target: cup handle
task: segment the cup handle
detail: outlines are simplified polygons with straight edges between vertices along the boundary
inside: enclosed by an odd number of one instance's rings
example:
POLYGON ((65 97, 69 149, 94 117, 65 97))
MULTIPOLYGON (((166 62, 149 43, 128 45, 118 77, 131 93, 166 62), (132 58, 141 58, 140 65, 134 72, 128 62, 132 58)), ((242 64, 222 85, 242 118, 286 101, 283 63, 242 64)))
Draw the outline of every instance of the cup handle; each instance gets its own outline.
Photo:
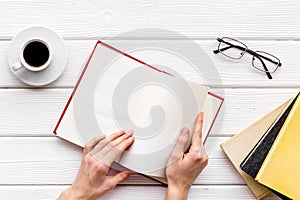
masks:
POLYGON ((12 69, 13 71, 17 71, 21 69, 23 66, 19 60, 17 63, 16 61, 16 63, 12 65, 12 69))

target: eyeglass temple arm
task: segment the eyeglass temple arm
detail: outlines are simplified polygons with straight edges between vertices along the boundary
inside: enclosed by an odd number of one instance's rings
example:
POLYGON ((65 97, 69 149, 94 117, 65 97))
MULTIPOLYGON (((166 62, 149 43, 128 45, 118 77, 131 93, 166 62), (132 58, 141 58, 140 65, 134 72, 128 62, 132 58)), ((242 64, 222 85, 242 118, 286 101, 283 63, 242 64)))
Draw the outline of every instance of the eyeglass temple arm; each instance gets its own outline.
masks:
POLYGON ((274 64, 278 65, 280 67, 283 65, 281 64, 279 60, 279 62, 273 61, 273 60, 269 58, 259 54, 255 52, 258 56, 268 61, 273 63, 274 64))
POLYGON ((223 51, 230 49, 230 48, 234 46, 231 45, 220 49, 214 50, 213 53, 217 54, 223 51))
POLYGON ((260 59, 260 55, 254 52, 256 55, 253 55, 252 53, 248 52, 248 53, 252 54, 253 56, 258 58, 261 62, 263 66, 263 67, 266 72, 265 72, 268 78, 271 79, 272 79, 272 77, 268 69, 262 59, 261 57, 260 59))
POLYGON ((236 45, 230 44, 232 43, 224 42, 225 43, 229 45, 229 46, 219 49, 212 51, 216 54, 222 52, 229 49, 233 47, 239 49, 243 51, 244 51, 248 50, 244 48, 236 45))
POLYGON ((265 64, 263 61, 261 61, 265 70, 266 70, 266 74, 269 79, 272 79, 272 77, 265 64))
POLYGON ((240 46, 232 44, 223 40, 224 39, 218 38, 216 39, 220 42, 226 43, 225 44, 229 45, 229 46, 221 48, 221 49, 214 50, 213 52, 216 54, 229 49, 233 47, 239 49, 243 51, 246 51, 246 49, 240 46))

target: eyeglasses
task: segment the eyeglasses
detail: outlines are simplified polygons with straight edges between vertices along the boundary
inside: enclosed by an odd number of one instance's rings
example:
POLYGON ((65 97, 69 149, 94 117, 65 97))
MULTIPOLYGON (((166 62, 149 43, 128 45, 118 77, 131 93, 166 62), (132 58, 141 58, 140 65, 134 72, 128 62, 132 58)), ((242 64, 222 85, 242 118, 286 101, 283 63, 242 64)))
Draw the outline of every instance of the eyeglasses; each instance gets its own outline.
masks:
POLYGON ((282 65, 279 59, 273 55, 263 51, 254 51, 249 49, 246 45, 239 41, 235 39, 227 37, 222 37, 224 38, 217 38, 217 41, 219 41, 218 49, 214 51, 212 51, 216 54, 220 53, 225 56, 232 59, 238 59, 242 58, 245 54, 246 53, 248 53, 252 55, 252 66, 256 69, 262 72, 266 73, 267 77, 270 79, 272 79, 271 73, 273 73, 282 65))

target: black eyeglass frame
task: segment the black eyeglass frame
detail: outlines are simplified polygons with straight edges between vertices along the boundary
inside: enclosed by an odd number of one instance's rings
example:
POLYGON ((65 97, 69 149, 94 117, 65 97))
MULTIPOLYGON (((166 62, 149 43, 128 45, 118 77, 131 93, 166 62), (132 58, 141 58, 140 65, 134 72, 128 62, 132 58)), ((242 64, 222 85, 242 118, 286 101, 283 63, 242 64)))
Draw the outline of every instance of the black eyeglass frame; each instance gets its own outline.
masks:
POLYGON ((240 59, 245 55, 243 54, 248 53, 252 55, 253 56, 252 61, 252 66, 256 69, 258 70, 266 73, 269 79, 272 79, 271 73, 273 73, 279 69, 277 68, 282 66, 282 64, 278 58, 273 55, 263 51, 254 51, 250 49, 243 43, 235 39, 227 37, 223 37, 221 38, 217 38, 217 41, 219 41, 218 49, 213 51, 215 54, 222 53, 222 55, 223 55, 232 59, 240 59), (233 48, 231 47, 241 50, 241 56, 237 58, 229 56, 229 55, 223 53, 223 51, 225 51, 231 48, 233 48), (264 59, 276 65, 276 67, 273 71, 269 71, 263 59, 264 59), (261 69, 255 66, 254 63, 255 58, 259 59, 261 62, 263 66, 264 70, 261 69), (235 41, 243 45, 244 47, 230 43, 231 42, 224 41, 224 39, 228 39, 234 41, 235 41), (271 59, 260 54, 258 53, 263 53, 271 56, 278 60, 277 61, 277 62, 271 59), (220 49, 221 45, 222 42, 228 45, 229 46, 220 49))

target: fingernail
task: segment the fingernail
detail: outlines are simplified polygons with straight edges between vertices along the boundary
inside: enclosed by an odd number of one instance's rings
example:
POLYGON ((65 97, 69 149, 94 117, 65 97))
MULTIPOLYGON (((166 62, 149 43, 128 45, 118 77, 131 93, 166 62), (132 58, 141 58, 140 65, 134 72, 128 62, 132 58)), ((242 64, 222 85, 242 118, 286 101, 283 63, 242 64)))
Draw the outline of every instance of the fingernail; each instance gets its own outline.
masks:
POLYGON ((121 135, 126 134, 126 131, 125 130, 121 130, 119 131, 121 135))
POLYGON ((131 176, 133 177, 138 176, 138 173, 134 172, 131 172, 130 175, 131 176))
POLYGON ((106 136, 107 135, 101 135, 96 138, 99 140, 104 139, 106 136))
POLYGON ((202 118, 204 117, 204 112, 200 112, 199 114, 201 119, 202 118))
POLYGON ((131 136, 126 139, 128 140, 133 139, 134 141, 134 137, 132 136, 131 136))
POLYGON ((183 136, 187 136, 189 132, 188 127, 187 129, 186 127, 182 129, 182 134, 183 136))
POLYGON ((132 136, 134 132, 131 128, 130 130, 126 131, 126 132, 128 135, 132 136))

